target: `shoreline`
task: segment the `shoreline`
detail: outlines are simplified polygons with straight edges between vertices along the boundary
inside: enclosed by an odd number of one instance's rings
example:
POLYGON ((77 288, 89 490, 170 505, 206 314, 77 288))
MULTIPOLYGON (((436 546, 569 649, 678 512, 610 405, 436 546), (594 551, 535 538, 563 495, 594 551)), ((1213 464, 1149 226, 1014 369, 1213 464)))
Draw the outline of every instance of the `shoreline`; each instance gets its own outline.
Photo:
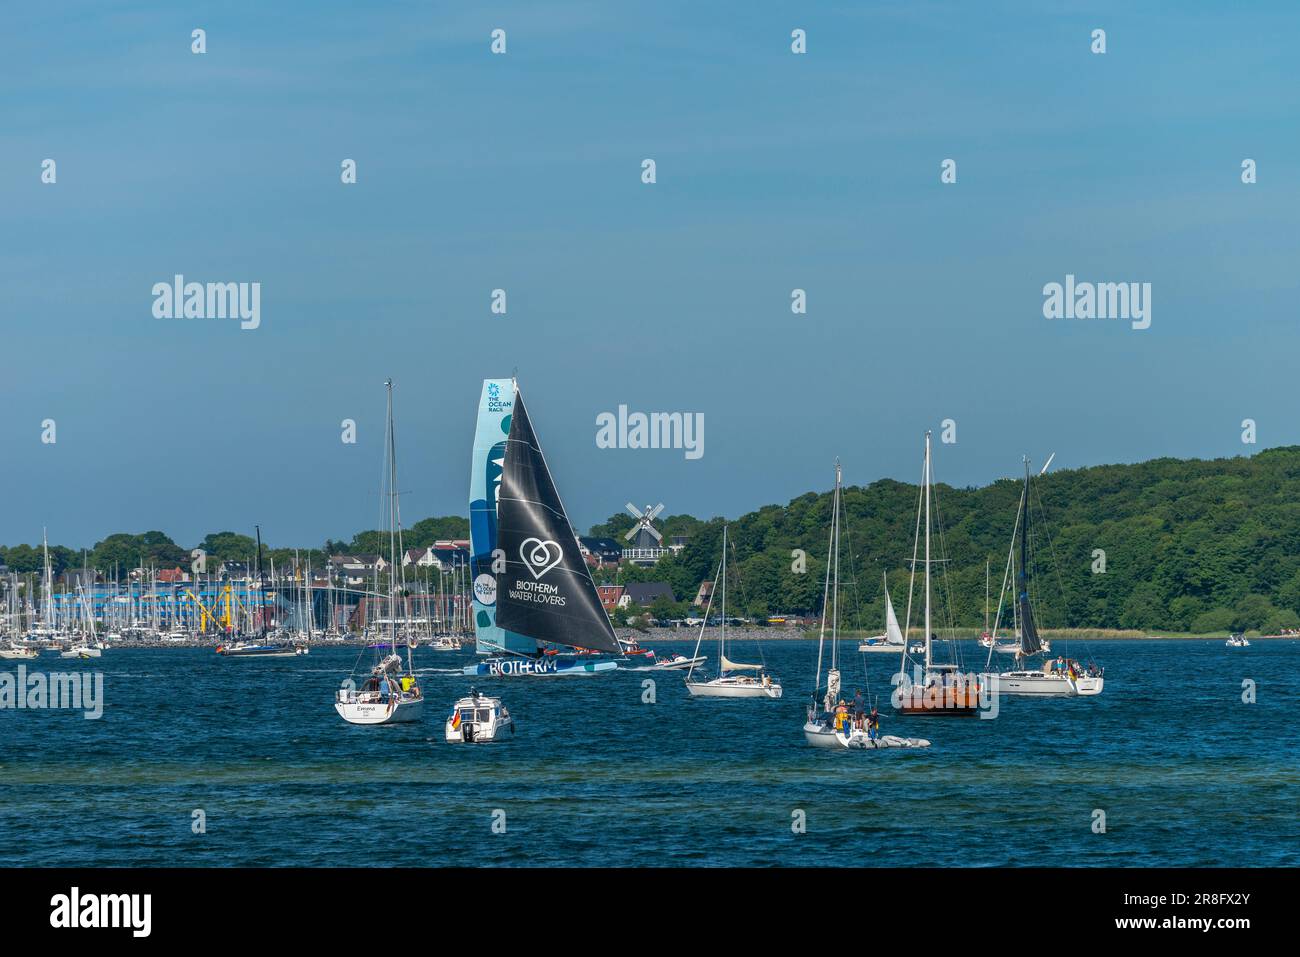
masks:
MULTIPOLYGON (((1074 631, 1043 630, 1039 633, 1045 638, 1056 641, 1150 641, 1173 640, 1223 642, 1228 637, 1228 633, 1202 635, 1177 633, 1150 635, 1139 633, 1092 633, 1084 630, 1074 631)), ((817 640, 818 632, 792 628, 765 627, 761 628, 728 628, 728 640, 745 642, 817 640)), ((643 631, 621 628, 615 630, 618 637, 624 640, 635 639, 638 643, 667 642, 691 644, 700 636, 698 628, 654 628, 643 631)), ((150 642, 114 640, 105 642, 106 649, 200 649, 214 652, 220 640, 150 642)), ((341 641, 311 641, 306 644, 313 649, 336 648, 362 649, 372 643, 368 640, 354 639, 341 641)), ((1251 641, 1273 641, 1300 640, 1300 635, 1257 635, 1246 631, 1245 636, 1251 641)), ((846 644, 855 643, 865 637, 875 637, 865 632, 840 634, 840 640, 846 644)), ((709 628, 704 631, 703 646, 718 640, 720 628, 709 628)), ((978 637, 978 630, 969 635, 957 635, 954 640, 973 641, 978 637)), ((474 639, 470 637, 463 640, 462 651, 473 651, 474 639)), ((433 650, 427 645, 417 645, 415 650, 426 652, 433 650)), ((38 648, 42 653, 59 649, 43 645, 38 648)), ((920 640, 917 635, 910 640, 920 640)))

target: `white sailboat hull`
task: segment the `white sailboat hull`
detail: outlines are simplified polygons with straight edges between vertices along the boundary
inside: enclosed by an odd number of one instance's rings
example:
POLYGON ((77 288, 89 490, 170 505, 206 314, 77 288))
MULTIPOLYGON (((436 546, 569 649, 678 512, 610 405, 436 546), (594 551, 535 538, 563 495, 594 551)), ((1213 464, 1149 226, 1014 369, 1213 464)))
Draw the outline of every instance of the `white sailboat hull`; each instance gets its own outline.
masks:
POLYGON ((1099 676, 1082 676, 1072 679, 1065 675, 1047 675, 1040 672, 1008 672, 997 675, 996 687, 999 694, 1030 696, 1052 696, 1063 697, 1090 696, 1100 694, 1104 686, 1104 678, 1099 676))
POLYGON ((753 679, 743 679, 727 677, 705 682, 687 680, 686 687, 693 697, 741 698, 759 698, 763 697, 777 699, 782 696, 782 689, 779 683, 773 682, 766 685, 753 679))
POLYGON ((415 722, 422 716, 424 702, 422 698, 391 698, 387 701, 349 700, 336 700, 335 707, 339 715, 348 723, 360 725, 374 725, 415 722))
POLYGON ((79 646, 61 652, 60 657, 65 659, 72 658, 78 658, 85 659, 102 657, 102 652, 100 649, 88 646, 79 646))
POLYGON ((0 648, 0 659, 13 660, 26 660, 38 658, 40 653, 35 649, 23 648, 0 648))
POLYGON ((814 747, 830 749, 873 750, 895 748, 925 748, 931 745, 927 739, 913 738, 904 738, 892 735, 882 735, 872 738, 863 730, 849 728, 847 733, 836 732, 833 728, 810 720, 803 728, 806 741, 814 747))
POLYGON ((889 653, 895 655, 901 655, 904 646, 888 644, 884 642, 871 644, 864 642, 859 644, 858 651, 864 653, 889 653))

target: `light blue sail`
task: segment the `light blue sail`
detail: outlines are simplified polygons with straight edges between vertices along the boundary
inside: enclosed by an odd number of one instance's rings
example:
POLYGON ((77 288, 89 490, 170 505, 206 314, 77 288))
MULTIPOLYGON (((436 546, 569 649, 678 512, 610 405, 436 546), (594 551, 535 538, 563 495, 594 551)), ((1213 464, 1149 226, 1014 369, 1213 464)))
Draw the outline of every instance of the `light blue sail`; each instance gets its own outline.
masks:
POLYGON ((496 579, 492 572, 493 553, 497 540, 497 502, 515 394, 513 379, 484 379, 479 408, 473 451, 470 484, 470 503, 472 602, 477 654, 498 654, 509 652, 531 655, 536 653, 537 643, 531 638, 505 630, 496 625, 496 579))

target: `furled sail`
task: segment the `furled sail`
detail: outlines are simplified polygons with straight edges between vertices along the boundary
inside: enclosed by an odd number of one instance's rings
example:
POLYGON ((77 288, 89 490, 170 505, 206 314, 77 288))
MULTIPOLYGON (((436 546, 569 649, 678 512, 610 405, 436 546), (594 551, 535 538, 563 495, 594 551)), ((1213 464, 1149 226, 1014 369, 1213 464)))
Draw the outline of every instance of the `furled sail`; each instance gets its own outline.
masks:
POLYGON ((497 580, 492 568, 494 550, 498 547, 498 500, 516 387, 511 379, 488 379, 483 383, 473 450, 470 484, 470 501, 472 601, 477 654, 499 654, 503 652, 533 655, 538 645, 532 638, 507 631, 497 625, 497 580))
POLYGON ((728 672, 742 670, 761 670, 763 666, 758 664, 752 664, 736 663, 729 660, 724 656, 721 657, 721 672, 728 672))
POLYGON ((519 391, 516 387, 497 508, 497 547, 502 550, 505 569, 496 575, 497 623, 508 630, 537 640, 614 653, 622 652, 561 503, 519 391))
POLYGON ((1027 656, 1037 654, 1041 649, 1041 644, 1034 620, 1029 595, 1028 541, 1029 533, 1029 476, 1027 470, 1021 505, 1020 526, 1021 531, 1020 550, 1020 565, 1018 577, 1018 602, 1021 630, 1020 655, 1027 656))

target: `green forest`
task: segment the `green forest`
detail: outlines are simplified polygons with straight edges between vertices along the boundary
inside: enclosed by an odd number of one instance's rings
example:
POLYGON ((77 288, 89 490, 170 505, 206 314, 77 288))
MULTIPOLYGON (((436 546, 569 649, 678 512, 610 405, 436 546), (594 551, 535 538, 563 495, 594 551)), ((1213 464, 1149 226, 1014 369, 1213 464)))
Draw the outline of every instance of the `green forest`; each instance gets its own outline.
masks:
MULTIPOLYGON (((1158 459, 1131 465, 1107 465, 1051 472, 1033 480, 1031 536, 1033 591, 1042 626, 1052 628, 1138 629, 1153 632, 1278 631, 1300 625, 1300 446, 1266 450, 1253 456, 1211 460, 1158 459)), ((734 549, 729 605, 748 616, 817 611, 821 605, 831 512, 831 492, 805 494, 785 505, 766 506, 729 522, 729 539, 734 549), (801 575, 792 570, 796 548, 806 553, 806 569, 801 575)), ((1007 479, 979 488, 934 487, 944 562, 935 572, 941 619, 960 627, 980 627, 984 621, 985 561, 991 561, 995 607, 1015 523, 1023 481, 1007 479)), ((905 613, 919 486, 883 479, 867 486, 844 488, 845 524, 841 554, 841 581, 853 585, 843 604, 849 624, 879 631, 883 626, 882 576, 887 572, 892 599, 901 619, 905 613)), ((659 523, 664 536, 690 535, 690 546, 651 569, 621 569, 619 581, 666 580, 680 599, 692 597, 700 580, 714 577, 724 522, 677 515, 659 523)), ((591 533, 617 538, 633 525, 630 515, 616 515, 591 533)))
MULTIPOLYGON (((1140 629, 1150 632, 1276 631, 1300 626, 1300 446, 1265 450, 1253 456, 1211 460, 1158 459, 1132 465, 1106 465, 1052 472, 1033 480, 1031 537, 1033 586, 1042 626, 1052 628, 1140 629)), ((766 506, 730 521, 729 612, 757 617, 775 613, 816 613, 822 600, 831 512, 831 492, 809 492, 784 505, 766 506)), ((977 489, 935 485, 937 569, 938 619, 964 628, 983 623, 986 559, 992 563, 994 604, 1010 546, 1022 484, 1009 478, 977 489)), ((843 608, 849 625, 878 630, 883 623, 882 576, 886 574, 899 617, 905 613, 918 495, 917 485, 883 480, 845 488, 841 580, 848 586, 843 608)), ((664 537, 689 536, 687 548, 647 569, 629 566, 597 572, 598 581, 669 581, 680 602, 655 614, 683 613, 701 581, 715 577, 724 520, 675 515, 656 522, 664 537)), ((87 552, 51 546, 56 572, 85 564, 109 573, 143 564, 189 567, 189 551, 158 531, 112 535, 87 552)), ((403 533, 407 547, 423 547, 438 539, 469 537, 467 520, 451 516, 425 519, 403 533)), ((256 546, 250 536, 222 531, 195 543, 214 561, 252 559, 256 546)), ((379 532, 365 530, 348 542, 332 541, 299 552, 318 566, 330 552, 382 552, 379 532)), ((0 561, 19 574, 40 571, 40 544, 0 547, 0 561)), ((615 515, 589 532, 621 540, 634 523, 629 515, 615 515)), ((292 560, 292 547, 269 549, 278 564, 292 560)))

